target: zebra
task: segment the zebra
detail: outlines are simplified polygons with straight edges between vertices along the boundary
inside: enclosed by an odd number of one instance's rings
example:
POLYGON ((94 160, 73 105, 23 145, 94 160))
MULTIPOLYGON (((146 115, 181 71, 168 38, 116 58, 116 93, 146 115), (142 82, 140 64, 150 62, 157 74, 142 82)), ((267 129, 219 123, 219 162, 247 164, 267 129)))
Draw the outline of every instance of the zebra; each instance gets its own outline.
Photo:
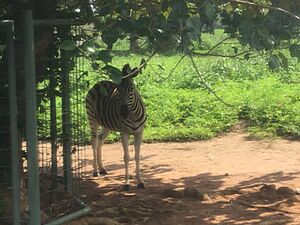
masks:
POLYGON ((140 147, 142 142, 143 132, 147 118, 146 109, 142 99, 140 95, 136 89, 133 81, 133 77, 137 76, 139 72, 138 68, 131 69, 128 63, 122 68, 122 79, 120 84, 116 84, 110 81, 102 81, 94 85, 88 92, 86 99, 86 107, 87 115, 92 135, 92 144, 94 160, 93 161, 93 176, 95 177, 108 174, 102 163, 102 147, 107 137, 111 131, 115 131, 120 132, 124 154, 125 172, 125 181, 124 190, 129 190, 129 177, 128 166, 130 158, 128 148, 128 140, 130 135, 134 136, 135 159, 136 165, 136 177, 138 182, 137 187, 143 189, 144 187, 144 183, 141 177, 140 166, 140 147), (101 131, 98 136, 99 125, 101 127, 101 131))

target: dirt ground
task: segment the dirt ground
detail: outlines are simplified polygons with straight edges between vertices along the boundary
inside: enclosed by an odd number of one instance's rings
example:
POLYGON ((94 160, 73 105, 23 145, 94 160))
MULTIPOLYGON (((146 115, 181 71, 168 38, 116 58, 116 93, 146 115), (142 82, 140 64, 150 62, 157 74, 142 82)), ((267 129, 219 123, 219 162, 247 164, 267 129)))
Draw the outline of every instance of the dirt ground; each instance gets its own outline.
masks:
MULTIPOLYGON (((121 144, 105 144, 103 158, 109 175, 87 181, 84 186, 85 201, 91 206, 92 210, 88 215, 75 221, 68 223, 68 225, 104 224, 109 225, 115 224, 158 225, 167 225, 250 224, 269 225, 300 224, 300 141, 277 140, 249 140, 249 134, 237 129, 227 134, 208 141, 181 143, 158 143, 142 145, 142 171, 145 183, 146 189, 142 190, 136 188, 135 179, 131 180, 131 189, 127 192, 122 191, 124 168, 121 144)), ((91 148, 88 152, 90 157, 88 171, 92 173, 91 148)), ((134 175, 134 162, 132 157, 130 168, 134 175)), ((133 146, 131 146, 131 156, 133 156, 133 146)))

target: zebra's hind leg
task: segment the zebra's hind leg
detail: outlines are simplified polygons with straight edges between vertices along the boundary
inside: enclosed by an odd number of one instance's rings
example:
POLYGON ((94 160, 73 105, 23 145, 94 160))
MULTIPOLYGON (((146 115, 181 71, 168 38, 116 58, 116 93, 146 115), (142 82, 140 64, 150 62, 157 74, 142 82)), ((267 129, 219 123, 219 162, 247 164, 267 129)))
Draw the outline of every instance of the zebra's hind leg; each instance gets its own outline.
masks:
POLYGON ((92 136, 92 141, 93 157, 93 177, 97 177, 100 176, 98 169, 99 168, 98 165, 98 155, 97 151, 98 141, 98 130, 99 126, 97 125, 93 125, 95 126, 91 126, 92 136))
POLYGON ((124 154, 125 173, 125 179, 124 190, 127 191, 129 190, 129 181, 130 177, 129 172, 129 165, 130 157, 128 149, 128 144, 129 134, 123 133, 121 133, 121 140, 123 148, 124 154))
POLYGON ((136 175, 138 183, 137 187, 141 189, 143 189, 145 188, 144 183, 141 177, 140 166, 140 149, 142 141, 143 135, 143 130, 139 132, 134 134, 134 143, 135 153, 136 171, 136 175))
POLYGON ((98 136, 98 140, 97 153, 97 163, 99 167, 98 166, 100 174, 101 175, 106 175, 108 174, 106 170, 103 165, 102 158, 102 147, 106 139, 110 132, 110 129, 109 129, 102 127, 101 131, 98 136))

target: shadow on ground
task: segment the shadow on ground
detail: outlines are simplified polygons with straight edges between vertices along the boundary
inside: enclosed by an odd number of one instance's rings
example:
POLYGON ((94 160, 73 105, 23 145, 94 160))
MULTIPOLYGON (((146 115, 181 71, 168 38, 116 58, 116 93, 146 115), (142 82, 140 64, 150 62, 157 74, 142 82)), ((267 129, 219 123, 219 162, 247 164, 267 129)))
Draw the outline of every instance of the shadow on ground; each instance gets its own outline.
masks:
MULTIPOLYGON (((164 225, 178 225, 182 224, 197 225, 222 224, 226 225, 251 224, 255 225, 296 224, 300 223, 294 220, 300 216, 300 210, 299 196, 291 189, 286 188, 285 192, 279 191, 278 187, 271 185, 294 180, 300 173, 290 173, 286 174, 280 171, 241 181, 235 186, 224 188, 224 183, 229 175, 216 175, 208 173, 202 173, 195 176, 183 177, 168 182, 162 181, 163 173, 172 171, 174 169, 165 163, 160 165, 150 166, 143 172, 146 183, 146 189, 142 190, 138 189, 133 185, 127 193, 122 190, 122 184, 124 177, 120 175, 110 175, 106 178, 101 177, 100 179, 85 181, 84 186, 84 192, 86 195, 86 201, 92 208, 92 212, 87 216, 79 220, 69 223, 69 225, 84 224, 113 224, 164 225), (117 182, 107 182, 107 179, 117 182)), ((110 170, 123 168, 123 164, 112 164, 107 166, 110 170)))

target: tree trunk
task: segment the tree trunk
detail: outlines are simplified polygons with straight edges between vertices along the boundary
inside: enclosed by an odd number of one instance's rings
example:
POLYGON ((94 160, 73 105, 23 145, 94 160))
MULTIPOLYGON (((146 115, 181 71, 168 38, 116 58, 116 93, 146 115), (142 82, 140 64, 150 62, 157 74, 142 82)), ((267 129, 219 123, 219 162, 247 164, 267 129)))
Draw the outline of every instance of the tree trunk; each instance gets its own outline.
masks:
POLYGON ((131 34, 129 39, 130 41, 130 51, 135 52, 139 51, 138 41, 138 37, 137 35, 133 33, 134 34, 131 34))

